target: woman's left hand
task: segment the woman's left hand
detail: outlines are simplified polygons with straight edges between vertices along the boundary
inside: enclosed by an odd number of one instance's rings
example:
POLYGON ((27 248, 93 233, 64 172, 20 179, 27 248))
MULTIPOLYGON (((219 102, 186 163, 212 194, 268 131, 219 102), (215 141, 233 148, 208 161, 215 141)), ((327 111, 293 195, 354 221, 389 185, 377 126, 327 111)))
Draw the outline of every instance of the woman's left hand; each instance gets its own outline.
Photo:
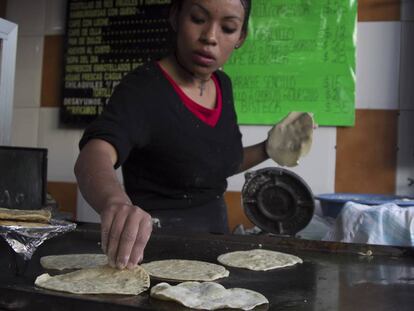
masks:
POLYGON ((269 157, 282 166, 286 166, 290 167, 298 165, 299 158, 307 154, 310 150, 312 143, 313 130, 315 126, 312 114, 301 112, 292 112, 273 127, 269 132, 266 144, 266 151, 269 157))

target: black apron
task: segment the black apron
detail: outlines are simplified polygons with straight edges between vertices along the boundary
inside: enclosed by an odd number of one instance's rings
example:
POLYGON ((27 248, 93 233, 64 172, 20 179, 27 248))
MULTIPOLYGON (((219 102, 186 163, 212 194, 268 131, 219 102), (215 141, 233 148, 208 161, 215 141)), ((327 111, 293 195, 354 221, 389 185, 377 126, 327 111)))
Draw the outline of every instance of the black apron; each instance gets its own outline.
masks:
POLYGON ((222 234, 229 233, 227 213, 227 208, 223 196, 217 199, 208 203, 196 207, 175 209, 151 210, 149 212, 153 218, 157 218, 160 222, 160 228, 154 227, 154 232, 168 232, 175 233, 194 232, 215 233, 222 234))

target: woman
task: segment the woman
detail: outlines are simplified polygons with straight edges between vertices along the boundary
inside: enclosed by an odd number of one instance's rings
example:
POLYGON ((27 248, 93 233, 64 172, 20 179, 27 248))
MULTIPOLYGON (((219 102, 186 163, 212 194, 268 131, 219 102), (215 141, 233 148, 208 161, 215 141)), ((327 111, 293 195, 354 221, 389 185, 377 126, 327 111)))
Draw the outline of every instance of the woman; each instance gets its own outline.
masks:
POLYGON ((226 207, 223 200, 227 177, 252 167, 268 158, 265 149, 266 141, 243 149, 234 109, 231 82, 227 75, 218 69, 224 65, 234 50, 242 46, 247 34, 247 26, 251 5, 250 0, 179 0, 171 2, 170 23, 176 34, 176 44, 174 53, 158 61, 145 64, 128 74, 116 88, 108 105, 101 116, 87 128, 80 143, 81 151, 75 167, 75 171, 81 191, 88 203, 101 215, 102 250, 108 255, 110 265, 120 268, 132 268, 143 259, 143 252, 152 230, 151 216, 161 219, 161 227, 176 230, 198 230, 210 232, 227 232, 226 207), (125 189, 119 184, 114 169, 122 165, 125 189))

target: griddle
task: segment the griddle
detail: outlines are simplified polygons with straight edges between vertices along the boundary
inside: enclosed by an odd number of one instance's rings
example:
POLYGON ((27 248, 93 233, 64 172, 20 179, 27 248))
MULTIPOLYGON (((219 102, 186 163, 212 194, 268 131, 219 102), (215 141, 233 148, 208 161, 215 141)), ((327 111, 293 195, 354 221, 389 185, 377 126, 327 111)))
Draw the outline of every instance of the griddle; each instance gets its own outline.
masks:
MULTIPOLYGON (((303 240, 289 237, 280 237, 267 235, 251 236, 221 235, 204 234, 176 235, 154 232, 148 244, 145 254, 145 261, 175 258, 202 260, 215 263, 218 255, 230 251, 262 248, 285 252, 299 256, 304 260, 303 264, 272 271, 258 272, 228 267, 231 276, 218 281, 225 287, 241 287, 258 291, 267 297, 270 302, 269 306, 256 308, 255 310, 367 310, 396 310, 400 311, 414 310, 414 248, 363 245, 303 240)), ((34 287, 35 278, 46 271, 40 266, 39 260, 42 256, 58 254, 100 252, 100 234, 98 225, 79 222, 76 230, 61 236, 50 239, 38 248, 30 261, 25 262, 13 252, 5 241, 0 240, 0 310, 178 310, 190 310, 177 304, 150 299, 148 292, 135 296, 99 295, 74 295, 34 287)), ((151 280, 152 286, 156 283, 151 280)))

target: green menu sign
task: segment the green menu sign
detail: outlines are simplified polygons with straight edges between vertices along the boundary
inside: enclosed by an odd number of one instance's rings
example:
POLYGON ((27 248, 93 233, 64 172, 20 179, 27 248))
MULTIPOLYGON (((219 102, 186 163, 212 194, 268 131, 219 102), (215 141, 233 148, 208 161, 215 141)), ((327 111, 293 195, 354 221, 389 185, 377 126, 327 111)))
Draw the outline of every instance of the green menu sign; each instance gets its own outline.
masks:
POLYGON ((356 0, 254 0, 247 40, 241 49, 236 51, 223 69, 232 77, 239 124, 273 124, 282 118, 290 111, 302 111, 313 112, 316 121, 319 125, 336 126, 349 126, 354 124, 356 39, 357 7, 356 0))

